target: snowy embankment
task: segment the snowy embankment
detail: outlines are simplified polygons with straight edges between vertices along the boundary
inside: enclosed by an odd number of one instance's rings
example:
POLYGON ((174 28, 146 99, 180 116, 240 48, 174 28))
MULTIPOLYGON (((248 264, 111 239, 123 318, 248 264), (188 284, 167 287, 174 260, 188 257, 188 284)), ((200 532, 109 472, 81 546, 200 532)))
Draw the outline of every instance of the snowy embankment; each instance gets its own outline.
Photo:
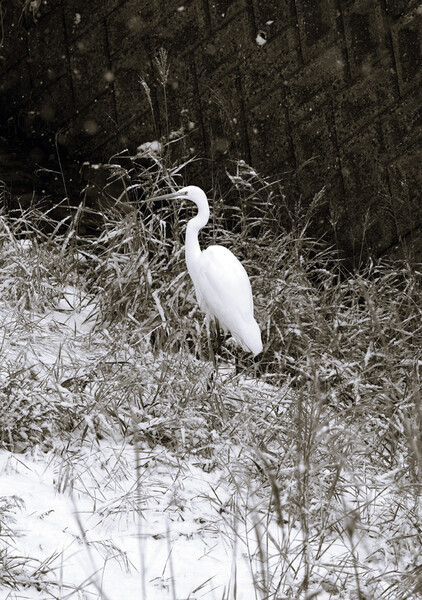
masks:
MULTIPOLYGON (((90 432, 80 441, 56 442, 48 452, 38 447, 22 454, 0 451, 0 481, 6 546, 14 589, 0 588, 0 597, 15 598, 79 598, 79 592, 109 599, 132 598, 159 598, 227 597, 235 592, 229 588, 235 586, 238 598, 255 598, 250 566, 252 549, 244 544, 249 534, 236 535, 239 525, 230 515, 233 505, 241 501, 240 491, 230 482, 230 472, 216 469, 206 473, 194 457, 181 458, 159 445, 152 447, 129 443, 119 436, 115 439, 99 440, 90 432)), ((27 320, 20 328, 10 308, 1 310, 1 322, 7 335, 3 347, 3 384, 6 385, 12 366, 43 382, 44 397, 38 397, 41 403, 72 403, 72 392, 65 386, 104 357, 107 344, 101 333, 92 331, 96 308, 80 299, 77 290, 67 289, 54 310, 39 315, 27 312, 27 320)), ((256 545, 254 536, 247 544, 256 545)), ((27 390, 20 389, 23 399, 27 390)))
MULTIPOLYGON (((211 377, 213 366, 185 352, 151 352, 151 344, 119 325, 113 329, 98 320, 98 299, 82 291, 84 286, 60 285, 47 274, 38 288, 35 275, 44 271, 38 254, 30 277, 27 272, 35 251, 28 244, 9 279, 3 273, 0 318, 1 331, 0 396, 2 419, 0 423, 0 599, 167 599, 276 600, 287 598, 410 600, 419 596, 421 567, 419 457, 417 421, 418 389, 407 374, 413 369, 416 382, 421 361, 409 351, 403 327, 392 355, 362 334, 364 322, 377 335, 380 328, 393 322, 378 309, 376 329, 359 303, 339 304, 332 332, 339 337, 331 356, 325 346, 317 358, 310 351, 297 366, 299 374, 293 381, 283 371, 275 385, 236 374, 227 366, 211 377), (345 356, 350 337, 355 355, 352 361, 345 356), (389 376, 396 377, 394 387, 383 384, 389 376)), ((303 291, 290 280, 291 294, 303 291)), ((304 339, 304 327, 294 334, 304 339)))

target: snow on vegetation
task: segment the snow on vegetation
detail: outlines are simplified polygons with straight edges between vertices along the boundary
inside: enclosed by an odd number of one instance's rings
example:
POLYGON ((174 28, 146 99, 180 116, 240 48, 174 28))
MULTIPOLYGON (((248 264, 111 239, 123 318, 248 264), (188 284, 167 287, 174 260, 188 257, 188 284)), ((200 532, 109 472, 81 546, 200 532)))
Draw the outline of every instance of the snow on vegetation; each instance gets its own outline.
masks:
MULTIPOLYGON (((178 597, 190 597, 196 588, 203 593, 220 590, 220 596, 230 581, 231 563, 238 560, 229 542, 230 533, 221 521, 216 500, 226 500, 230 492, 219 472, 208 474, 191 464, 174 460, 163 448, 139 453, 136 458, 139 462, 136 467, 134 450, 121 444, 93 444, 72 452, 72 464, 51 456, 19 457, 2 453, 2 496, 10 498, 9 514, 14 514, 13 527, 18 537, 15 542, 20 555, 29 558, 17 581, 30 584, 24 598, 43 598, 48 589, 58 597, 77 596, 78 590, 112 599, 140 597, 142 589, 150 598, 168 598, 174 589, 178 597)), ((242 597, 250 597, 253 586, 245 561, 239 561, 241 580, 238 585, 242 597)))
POLYGON ((145 207, 141 219, 137 211, 104 214, 104 233, 93 239, 80 239, 74 222, 51 237, 33 216, 0 217, 0 539, 0 599, 228 599, 414 599, 422 593, 420 473, 422 465, 420 382, 422 314, 421 272, 404 264, 372 264, 357 276, 341 272, 332 254, 307 238, 302 219, 292 233, 271 232, 263 214, 274 214, 273 189, 241 162, 232 183, 240 199, 245 193, 250 201, 244 217, 236 206, 238 227, 230 233, 215 201, 212 236, 242 257, 252 281, 265 346, 260 366, 244 356, 237 374, 230 345, 225 346, 217 374, 208 358, 214 343, 197 308, 184 265, 182 241, 172 206, 145 207), (253 249, 248 241, 252 230, 259 235, 253 249))
POLYGON ((153 141, 151 142, 146 142, 140 145, 137 149, 139 156, 141 156, 145 154, 150 155, 148 154, 155 155, 153 154, 160 155, 163 153, 163 147, 160 141, 153 141))

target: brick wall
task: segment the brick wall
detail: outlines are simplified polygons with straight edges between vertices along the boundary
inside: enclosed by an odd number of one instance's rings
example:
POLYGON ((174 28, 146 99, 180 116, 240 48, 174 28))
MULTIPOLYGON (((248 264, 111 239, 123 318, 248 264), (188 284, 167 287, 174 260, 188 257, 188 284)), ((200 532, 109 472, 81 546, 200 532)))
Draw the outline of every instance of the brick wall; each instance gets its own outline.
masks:
POLYGON ((217 180, 224 189, 226 168, 232 169, 230 160, 242 157, 264 175, 278 176, 291 202, 301 195, 308 202, 322 186, 327 186, 326 203, 318 217, 319 231, 330 229, 329 221, 335 219, 338 243, 348 255, 359 254, 363 235, 376 255, 394 247, 398 240, 414 240, 422 260, 420 237, 422 221, 422 51, 422 0, 40 0, 31 4, 33 11, 22 12, 23 0, 7 0, 0 3, 4 35, 0 53, 1 127, 6 135, 22 135, 53 149, 56 138, 61 153, 102 162, 126 146, 133 153, 138 145, 190 123, 186 140, 174 148, 184 155, 194 154, 204 158, 191 168, 189 179, 207 188, 217 180), (162 46, 169 52, 170 69, 167 85, 167 112, 154 58, 162 46), (138 78, 144 77, 150 86, 155 119, 138 78))

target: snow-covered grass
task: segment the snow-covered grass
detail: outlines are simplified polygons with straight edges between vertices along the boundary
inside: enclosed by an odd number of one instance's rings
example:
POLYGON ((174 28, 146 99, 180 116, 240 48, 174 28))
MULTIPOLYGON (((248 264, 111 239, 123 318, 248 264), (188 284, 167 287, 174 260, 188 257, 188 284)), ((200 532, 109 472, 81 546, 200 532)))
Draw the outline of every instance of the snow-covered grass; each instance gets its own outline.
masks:
MULTIPOLYGON (((404 264, 371 263, 358 274, 346 273, 332 252, 307 237, 306 230, 320 197, 310 211, 289 210, 276 190, 241 162, 232 181, 236 199, 229 211, 214 201, 212 224, 205 233, 203 245, 215 241, 229 246, 242 260, 251 276, 265 348, 258 363, 243 355, 236 371, 230 343, 220 352, 218 373, 208 358, 217 348, 196 306, 183 261, 183 215, 176 206, 141 204, 141 215, 121 201, 103 214, 102 234, 85 241, 77 236, 80 213, 57 229, 36 214, 0 218, 0 446, 0 598, 204 599, 412 599, 422 594, 421 497, 422 439, 421 432, 422 294, 420 269, 404 264), (293 219, 290 233, 279 231, 279 206, 293 219)), ((148 196, 175 183, 170 175, 160 179, 132 172, 135 191, 141 179, 148 196)))

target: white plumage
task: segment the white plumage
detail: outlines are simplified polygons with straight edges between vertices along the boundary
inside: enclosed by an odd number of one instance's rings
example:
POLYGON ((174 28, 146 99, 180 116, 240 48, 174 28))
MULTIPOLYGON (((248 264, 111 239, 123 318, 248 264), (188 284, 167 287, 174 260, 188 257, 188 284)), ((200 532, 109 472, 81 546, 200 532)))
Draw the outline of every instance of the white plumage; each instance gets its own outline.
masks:
POLYGON ((186 233, 185 254, 188 271, 193 282, 198 303, 202 311, 211 317, 217 318, 225 332, 229 331, 235 340, 244 350, 249 351, 256 355, 262 351, 261 331, 254 317, 253 299, 250 282, 245 269, 232 252, 223 246, 213 245, 202 251, 199 246, 198 233, 207 223, 209 219, 209 207, 207 198, 202 189, 196 186, 188 186, 174 193, 161 196, 156 199, 173 198, 187 199, 195 203, 198 208, 198 214, 188 222, 186 233))

